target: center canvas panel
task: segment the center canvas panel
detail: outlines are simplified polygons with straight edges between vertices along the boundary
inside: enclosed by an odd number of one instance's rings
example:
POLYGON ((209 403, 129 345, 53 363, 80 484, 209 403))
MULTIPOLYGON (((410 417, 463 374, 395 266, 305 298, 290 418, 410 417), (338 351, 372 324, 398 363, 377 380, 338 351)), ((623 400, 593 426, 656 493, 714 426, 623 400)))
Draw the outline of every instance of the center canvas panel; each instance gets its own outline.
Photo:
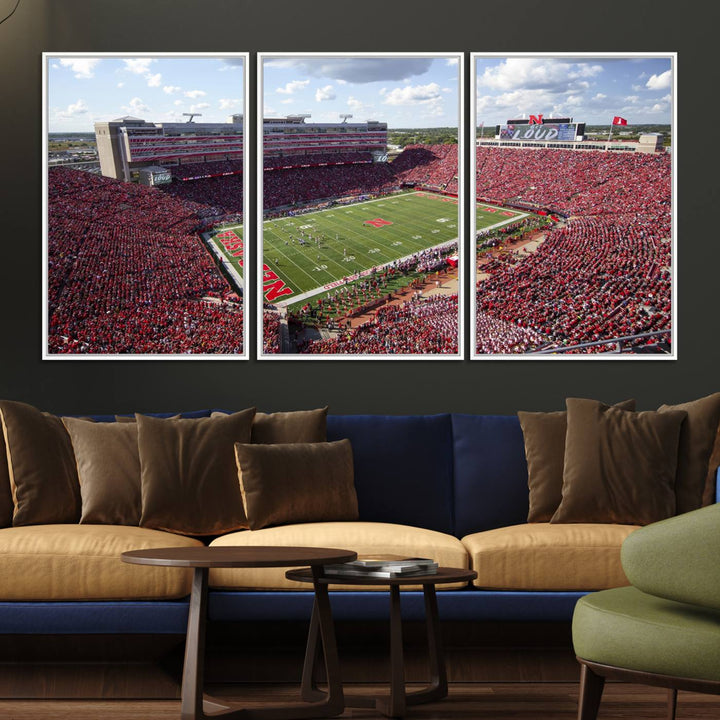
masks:
POLYGON ((258 356, 265 359, 372 358, 409 358, 456 359, 462 356, 461 252, 462 62, 462 53, 428 54, 371 54, 338 55, 261 53, 258 62, 258 161, 259 215, 262 219, 258 257, 259 329, 258 356))

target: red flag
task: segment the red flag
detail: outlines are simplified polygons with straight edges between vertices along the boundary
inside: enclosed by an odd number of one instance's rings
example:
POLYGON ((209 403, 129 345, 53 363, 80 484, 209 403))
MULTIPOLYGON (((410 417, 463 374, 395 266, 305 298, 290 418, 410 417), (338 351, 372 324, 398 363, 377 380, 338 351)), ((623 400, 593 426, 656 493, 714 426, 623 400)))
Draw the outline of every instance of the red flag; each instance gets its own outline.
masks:
POLYGON ((612 123, 613 125, 626 126, 628 121, 624 118, 619 116, 615 116, 613 119, 612 123))

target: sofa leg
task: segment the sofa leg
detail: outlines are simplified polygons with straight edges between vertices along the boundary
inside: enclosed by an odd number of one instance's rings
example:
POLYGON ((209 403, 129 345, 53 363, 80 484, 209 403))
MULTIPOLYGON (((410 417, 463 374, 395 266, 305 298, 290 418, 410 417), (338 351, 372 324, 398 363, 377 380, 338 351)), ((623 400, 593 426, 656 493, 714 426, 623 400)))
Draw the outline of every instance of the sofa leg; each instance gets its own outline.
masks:
POLYGON ((677 699, 678 693, 677 689, 668 689, 668 712, 667 716, 668 720, 675 720, 676 716, 677 704, 677 699))
POLYGON ((604 686, 605 680, 602 676, 596 674, 584 664, 581 664, 581 673, 579 697, 578 710, 578 720, 596 720, 604 686))

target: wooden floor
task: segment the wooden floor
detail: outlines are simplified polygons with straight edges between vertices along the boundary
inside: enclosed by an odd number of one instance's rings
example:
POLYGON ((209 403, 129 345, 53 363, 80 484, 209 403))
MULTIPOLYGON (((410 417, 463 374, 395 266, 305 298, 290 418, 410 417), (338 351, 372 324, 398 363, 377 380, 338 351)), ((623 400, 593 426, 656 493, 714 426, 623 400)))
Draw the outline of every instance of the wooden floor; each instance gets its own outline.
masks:
MULTIPOLYGON (((578 685, 569 683, 453 683, 448 698, 440 702, 410 708, 407 717, 422 720, 572 720, 576 718, 578 685)), ((0 700, 0 717, 4 720, 149 720, 180 720, 180 701, 143 700, 85 701, 0 700)), ((666 691, 642 686, 611 683, 606 686, 598 720, 622 719, 633 720, 655 719, 665 720, 666 691)), ((249 707, 274 702, 289 702, 297 699, 297 686, 254 685, 238 687, 213 688, 216 696, 241 701, 249 707)), ((704 720, 720 717, 720 697, 680 692, 677 720, 704 720)), ((372 710, 349 709, 340 717, 358 719, 383 718, 372 710)), ((373 693, 383 690, 381 686, 354 685, 345 689, 352 692, 373 693)))

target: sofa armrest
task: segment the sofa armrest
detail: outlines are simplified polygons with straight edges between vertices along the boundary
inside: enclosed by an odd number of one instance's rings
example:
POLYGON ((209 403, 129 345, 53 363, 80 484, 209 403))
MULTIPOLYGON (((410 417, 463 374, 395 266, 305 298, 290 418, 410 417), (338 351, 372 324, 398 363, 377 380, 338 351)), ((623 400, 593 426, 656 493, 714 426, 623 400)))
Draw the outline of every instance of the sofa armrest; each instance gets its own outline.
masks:
POLYGON ((622 566, 631 584, 642 591, 655 596, 720 610, 720 512, 720 503, 709 506, 652 524, 633 532, 624 542, 621 551, 622 566))

